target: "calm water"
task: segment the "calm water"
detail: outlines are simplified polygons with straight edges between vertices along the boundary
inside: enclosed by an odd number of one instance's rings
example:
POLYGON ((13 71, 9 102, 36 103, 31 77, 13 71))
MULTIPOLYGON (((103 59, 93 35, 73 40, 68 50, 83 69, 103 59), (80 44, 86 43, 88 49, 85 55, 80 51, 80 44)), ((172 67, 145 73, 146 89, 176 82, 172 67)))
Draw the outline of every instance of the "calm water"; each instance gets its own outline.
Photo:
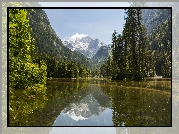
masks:
POLYGON ((10 93, 10 101, 11 109, 10 107, 9 125, 12 126, 171 126, 171 82, 166 80, 161 80, 159 81, 153 80, 142 82, 125 82, 115 81, 93 80, 82 80, 60 79, 53 79, 47 81, 47 86, 46 90, 41 90, 37 93, 30 91, 23 91, 19 90, 12 93, 10 93))

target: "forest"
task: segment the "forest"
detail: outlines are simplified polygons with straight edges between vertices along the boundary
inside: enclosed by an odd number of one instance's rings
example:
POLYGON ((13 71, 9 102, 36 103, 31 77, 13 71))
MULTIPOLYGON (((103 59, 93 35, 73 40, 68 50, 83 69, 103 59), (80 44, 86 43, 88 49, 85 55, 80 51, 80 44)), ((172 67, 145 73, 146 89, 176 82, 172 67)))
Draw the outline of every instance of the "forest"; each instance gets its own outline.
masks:
POLYGON ((9 26, 8 30, 9 40, 9 87, 13 89, 23 89, 38 84, 45 84, 48 77, 49 78, 104 78, 120 80, 136 80, 134 81, 142 80, 146 77, 162 76, 165 78, 171 78, 171 17, 169 18, 153 29, 151 33, 147 34, 147 28, 141 23, 142 19, 142 13, 141 9, 125 9, 126 16, 122 34, 118 34, 115 29, 111 37, 112 44, 111 48, 112 54, 102 62, 94 61, 91 59, 87 58, 79 52, 71 50, 63 45, 61 40, 52 28, 45 12, 41 9, 25 9, 9 8, 8 15, 9 13, 9 26))
POLYGON ((127 9, 125 12, 128 18, 125 18, 126 22, 123 29, 123 33, 118 35, 115 30, 112 36, 112 57, 109 57, 106 63, 102 64, 100 68, 100 73, 104 76, 109 77, 113 79, 117 79, 124 80, 122 79, 139 80, 144 79, 144 77, 155 76, 162 76, 165 78, 171 78, 171 17, 166 20, 161 24, 156 27, 150 34, 147 34, 147 30, 145 26, 141 24, 142 17, 142 13, 140 9, 127 9))

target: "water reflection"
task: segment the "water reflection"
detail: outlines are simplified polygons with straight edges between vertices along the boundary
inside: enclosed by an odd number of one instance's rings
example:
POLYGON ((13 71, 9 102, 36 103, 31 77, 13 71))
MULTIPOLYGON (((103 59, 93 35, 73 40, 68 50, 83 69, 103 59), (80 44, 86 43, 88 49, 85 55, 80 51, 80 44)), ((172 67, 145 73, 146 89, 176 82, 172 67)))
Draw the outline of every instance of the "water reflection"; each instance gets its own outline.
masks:
POLYGON ((93 115, 98 115, 103 111, 104 111, 105 108, 101 107, 99 103, 95 99, 91 93, 90 95, 88 95, 83 99, 79 102, 77 103, 73 103, 69 105, 71 106, 67 106, 64 110, 63 109, 61 113, 66 113, 70 115, 70 117, 77 121, 80 120, 87 119, 93 115))
POLYGON ((41 86, 31 88, 24 90, 14 90, 10 89, 9 96, 9 126, 26 126, 33 125, 33 120, 29 119, 29 115, 32 115, 36 110, 41 111, 46 107, 46 102, 48 99, 47 95, 46 94, 46 88, 40 85, 41 86))
POLYGON ((149 90, 130 88, 124 87, 116 88, 112 87, 108 88, 108 89, 104 87, 103 91, 107 93, 111 97, 113 113, 113 116, 112 121, 113 119, 114 126, 123 126, 121 125, 130 126, 170 126, 171 124, 171 95, 169 94, 154 90, 149 90))
MULTIPOLYGON (((170 81, 160 81, 140 82, 127 82, 111 81, 111 82, 92 80, 53 79, 48 81, 47 82, 47 89, 45 93, 46 100, 42 99, 36 95, 39 99, 37 104, 45 104, 39 108, 32 108, 34 113, 27 113, 23 115, 18 116, 17 119, 19 124, 11 122, 11 125, 30 126, 171 126, 171 106, 170 81), (149 83, 152 82, 153 84, 149 83)), ((22 95, 20 100, 17 96, 15 100, 24 105, 27 101, 22 95)), ((28 106, 20 112, 23 113, 23 110, 28 109, 28 106)), ((30 106, 34 102, 29 102, 30 106)))
MULTIPOLYGON (((75 94, 77 95, 75 96, 82 99, 78 102, 74 103, 72 103, 63 109, 57 119, 54 123, 53 126, 66 126, 71 125, 78 126, 76 125, 82 126, 86 126, 87 124, 91 126, 100 125, 104 125, 109 124, 108 120, 102 122, 101 119, 105 115, 109 117, 107 118, 111 117, 107 115, 104 113, 108 113, 108 115, 110 110, 106 108, 109 107, 110 103, 109 105, 110 100, 108 96, 103 93, 102 93, 99 83, 95 83, 97 82, 95 80, 94 83, 88 84, 88 85, 83 92, 81 89, 82 95, 83 96, 75 94), (64 122, 62 122, 62 120, 67 120, 64 122)), ((112 123, 111 118, 110 118, 110 122, 112 126, 112 123)))

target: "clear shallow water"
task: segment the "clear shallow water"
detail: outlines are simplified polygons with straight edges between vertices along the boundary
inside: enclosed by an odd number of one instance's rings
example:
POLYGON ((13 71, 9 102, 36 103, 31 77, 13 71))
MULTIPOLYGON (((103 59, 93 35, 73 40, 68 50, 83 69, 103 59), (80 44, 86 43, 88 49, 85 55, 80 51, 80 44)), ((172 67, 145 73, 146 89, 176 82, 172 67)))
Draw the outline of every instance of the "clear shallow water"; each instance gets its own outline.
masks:
POLYGON ((31 94, 29 98, 29 93, 18 91, 14 92, 14 98, 10 100, 13 110, 10 110, 10 126, 171 126, 171 81, 162 81, 152 80, 144 82, 131 82, 109 81, 109 82, 101 80, 82 80, 60 79, 53 79, 47 81, 47 89, 43 92, 38 94, 32 95, 31 94))

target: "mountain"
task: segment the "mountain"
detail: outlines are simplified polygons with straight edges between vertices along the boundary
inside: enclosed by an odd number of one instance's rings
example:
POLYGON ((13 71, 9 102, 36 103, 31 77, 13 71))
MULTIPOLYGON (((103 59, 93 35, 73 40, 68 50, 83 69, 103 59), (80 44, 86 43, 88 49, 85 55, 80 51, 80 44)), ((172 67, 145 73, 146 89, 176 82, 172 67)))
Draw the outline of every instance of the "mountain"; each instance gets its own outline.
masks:
POLYGON ((40 9, 33 9, 33 11, 28 11, 28 15, 30 26, 32 29, 32 33, 31 31, 32 36, 35 40, 35 46, 37 51, 44 57, 51 57, 56 59, 57 60, 61 60, 65 58, 65 59, 78 63, 88 66, 90 65, 91 61, 91 60, 87 58, 82 54, 77 51, 71 51, 68 47, 64 46, 61 40, 57 35, 53 28, 51 27, 50 22, 47 15, 44 10, 40 9))
POLYGON ((146 26, 148 35, 150 49, 153 56, 157 59, 155 63, 155 69, 156 75, 162 76, 167 78, 171 77, 171 39, 172 41, 171 34, 172 28, 171 13, 171 9, 146 9, 142 10, 142 23, 146 26), (169 71, 164 71, 164 70, 168 70, 169 71))
POLYGON ((67 39, 65 39, 63 40, 63 44, 69 48, 73 51, 75 50, 82 53, 83 54, 87 57, 90 58, 92 58, 97 51, 98 51, 101 46, 105 46, 106 44, 98 39, 99 38, 93 38, 89 36, 84 34, 80 34, 76 33, 76 34, 72 36, 67 39))
POLYGON ((171 17, 171 9, 142 9, 142 24, 144 24, 145 25, 147 29, 147 33, 151 33, 153 29, 157 27, 157 26, 161 24, 166 20, 171 17))
POLYGON ((110 57, 111 53, 111 47, 109 46, 101 46, 99 50, 97 52, 92 58, 92 61, 95 63, 101 63, 105 62, 108 58, 109 55, 110 57))
POLYGON ((103 112, 106 108, 100 106, 100 105, 96 99, 94 98, 92 94, 88 95, 79 102, 75 103, 73 103, 71 104, 61 111, 61 113, 65 113, 67 114, 73 119, 77 121, 80 120, 84 120, 89 118, 90 117, 96 115, 94 116, 98 115, 103 112))

